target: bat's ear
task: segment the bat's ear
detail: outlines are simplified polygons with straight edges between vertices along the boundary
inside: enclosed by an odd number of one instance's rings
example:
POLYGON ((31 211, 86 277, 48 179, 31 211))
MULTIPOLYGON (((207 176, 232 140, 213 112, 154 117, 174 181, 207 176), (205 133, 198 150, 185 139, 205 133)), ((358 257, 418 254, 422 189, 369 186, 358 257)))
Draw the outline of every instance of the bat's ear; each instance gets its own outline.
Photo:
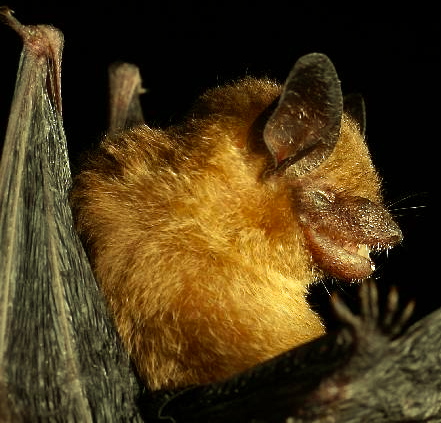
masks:
POLYGON ((265 126, 263 135, 265 142, 275 161, 275 165, 277 169, 289 167, 292 174, 301 175, 316 167, 326 159, 332 151, 339 137, 341 121, 343 110, 343 102, 339 78, 332 63, 327 56, 317 53, 312 53, 300 58, 291 71, 286 81, 278 104, 265 126))
POLYGON ((348 95, 345 95, 344 100, 344 109, 345 113, 349 114, 357 123, 359 127, 360 132, 363 136, 365 134, 366 124, 366 120, 365 103, 363 98, 361 94, 357 93, 353 93, 348 95))

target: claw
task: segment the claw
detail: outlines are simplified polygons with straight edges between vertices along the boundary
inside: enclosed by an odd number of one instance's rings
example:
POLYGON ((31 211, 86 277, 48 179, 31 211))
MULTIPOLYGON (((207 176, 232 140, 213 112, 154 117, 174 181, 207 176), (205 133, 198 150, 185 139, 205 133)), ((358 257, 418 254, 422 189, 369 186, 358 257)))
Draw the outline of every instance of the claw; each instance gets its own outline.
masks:
POLYGON ((355 315, 338 295, 334 293, 332 295, 332 303, 335 314, 340 321, 351 327, 357 332, 378 328, 382 332, 392 338, 400 334, 413 313, 415 305, 414 301, 408 302, 404 307, 400 307, 399 296, 398 291, 396 287, 392 287, 387 297, 387 302, 384 312, 380 309, 377 285, 373 280, 369 279, 362 284, 360 288, 360 311, 359 315, 355 315))
POLYGON ((360 289, 361 309, 361 316, 365 319, 363 320, 378 321, 379 319, 378 294, 378 291, 375 283, 371 278, 362 284, 360 289))
POLYGON ((344 323, 350 326, 354 327, 358 327, 360 322, 358 317, 352 313, 352 312, 345 303, 338 295, 338 294, 334 292, 331 297, 331 300, 334 312, 339 320, 344 323))

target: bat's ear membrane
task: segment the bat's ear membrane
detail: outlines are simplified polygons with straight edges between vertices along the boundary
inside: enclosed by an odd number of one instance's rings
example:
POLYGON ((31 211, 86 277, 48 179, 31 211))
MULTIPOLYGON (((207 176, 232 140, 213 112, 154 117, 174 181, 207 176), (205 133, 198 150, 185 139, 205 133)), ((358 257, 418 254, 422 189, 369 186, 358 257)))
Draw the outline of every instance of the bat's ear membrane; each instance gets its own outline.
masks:
POLYGON ((360 133, 365 136, 366 124, 366 114, 365 103, 363 98, 361 94, 357 93, 352 93, 344 96, 344 112, 353 118, 358 125, 360 133))
POLYGON ((273 157, 275 162, 276 171, 285 170, 293 175, 300 176, 310 171, 322 163, 332 152, 339 138, 343 107, 343 101, 340 84, 335 68, 327 56, 317 53, 313 53, 304 56, 299 59, 291 71, 285 83, 278 105, 266 123, 263 134, 265 143, 273 157))

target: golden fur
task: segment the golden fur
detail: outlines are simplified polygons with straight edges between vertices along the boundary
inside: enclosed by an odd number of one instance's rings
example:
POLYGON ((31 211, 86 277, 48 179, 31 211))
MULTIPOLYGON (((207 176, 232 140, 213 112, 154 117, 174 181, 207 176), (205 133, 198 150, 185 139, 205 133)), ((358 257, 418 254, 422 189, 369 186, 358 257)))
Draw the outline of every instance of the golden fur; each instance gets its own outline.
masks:
POLYGON ((71 198, 77 229, 88 250, 94 272, 111 309, 118 331, 144 381, 152 389, 171 388, 220 380, 318 336, 325 332, 321 320, 310 308, 305 298, 308 286, 322 274, 315 265, 304 239, 291 197, 302 187, 316 185, 381 202, 379 180, 357 126, 347 115, 343 116, 340 138, 330 157, 311 172, 295 180, 285 176, 264 177, 273 162, 252 122, 280 95, 281 87, 272 81, 247 78, 232 85, 211 90, 204 95, 183 124, 163 130, 141 126, 123 133, 106 137, 76 179, 71 198))

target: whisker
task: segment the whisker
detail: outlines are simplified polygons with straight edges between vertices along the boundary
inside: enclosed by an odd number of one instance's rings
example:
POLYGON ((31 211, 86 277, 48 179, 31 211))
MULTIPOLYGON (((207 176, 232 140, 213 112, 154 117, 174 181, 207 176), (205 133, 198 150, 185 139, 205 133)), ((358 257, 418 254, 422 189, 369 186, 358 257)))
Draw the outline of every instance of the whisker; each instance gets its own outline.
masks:
POLYGON ((405 196, 387 204, 387 209, 396 217, 415 216, 413 217, 420 216, 420 214, 418 211, 424 211, 428 206, 429 201, 427 192, 420 192, 422 193, 410 194, 405 196), (411 199, 414 203, 416 198, 420 204, 410 204, 406 207, 405 203, 410 201, 411 199))
POLYGON ((331 295, 330 291, 329 291, 327 286, 326 285, 324 281, 321 281, 321 283, 326 291, 328 296, 330 297, 331 295))
MULTIPOLYGON (((404 196, 393 201, 389 201, 387 205, 387 206, 389 210, 402 203, 406 201, 411 199, 413 200, 416 198, 423 199, 428 197, 429 193, 427 192, 422 192, 418 193, 413 193, 405 195, 404 196)), ((420 207, 424 207, 426 206, 422 206, 420 207)), ((420 206, 415 206, 418 207, 420 206)))
POLYGON ((417 206, 410 206, 406 207, 396 208, 390 209, 393 211, 405 210, 412 209, 416 209, 425 208, 428 206, 426 205, 421 205, 417 206))

